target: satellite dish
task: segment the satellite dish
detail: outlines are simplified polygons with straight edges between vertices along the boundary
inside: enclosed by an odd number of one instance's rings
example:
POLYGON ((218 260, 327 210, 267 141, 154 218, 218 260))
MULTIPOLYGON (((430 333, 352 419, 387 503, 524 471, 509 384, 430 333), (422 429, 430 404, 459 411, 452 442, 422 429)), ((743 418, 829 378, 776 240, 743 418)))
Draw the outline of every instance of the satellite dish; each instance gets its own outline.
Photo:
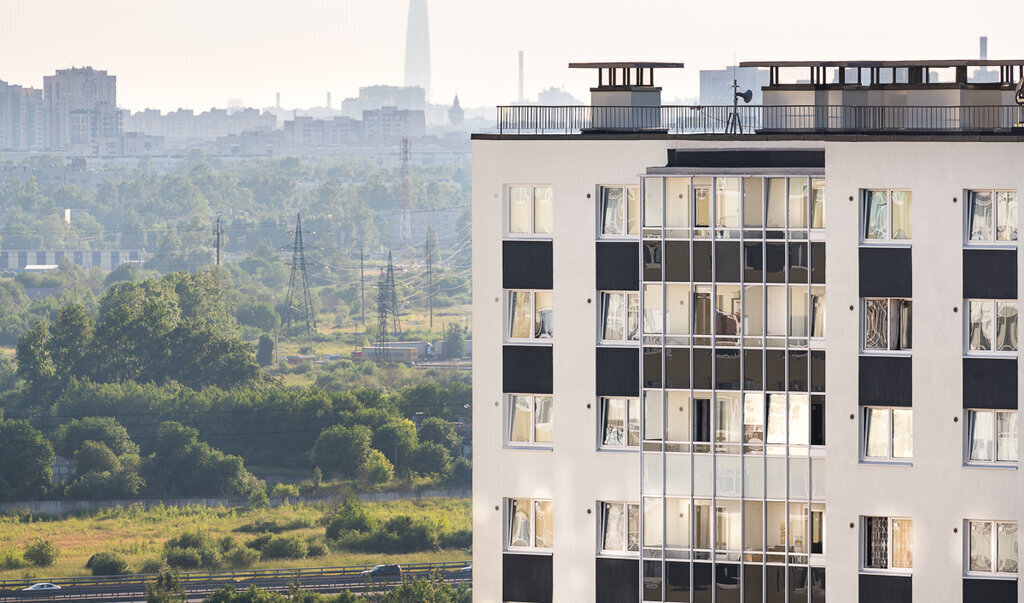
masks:
POLYGON ((1024 105, 1024 75, 1021 79, 1017 84, 1015 92, 1015 101, 1020 105, 1024 105))
POLYGON ((744 92, 740 93, 739 91, 735 93, 737 97, 742 99, 746 103, 750 103, 753 95, 751 90, 748 89, 744 92))

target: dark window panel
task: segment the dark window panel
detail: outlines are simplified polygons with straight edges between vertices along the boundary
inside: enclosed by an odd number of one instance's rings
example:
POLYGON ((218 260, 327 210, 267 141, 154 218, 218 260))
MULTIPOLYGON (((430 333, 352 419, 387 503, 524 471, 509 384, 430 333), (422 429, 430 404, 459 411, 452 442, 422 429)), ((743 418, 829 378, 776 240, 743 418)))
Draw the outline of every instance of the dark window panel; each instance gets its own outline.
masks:
POLYGON ((695 442, 711 442, 711 402, 709 398, 694 398, 691 405, 693 416, 692 437, 695 442))
POLYGON ((552 348, 548 346, 515 346, 505 345, 503 349, 503 391, 509 393, 528 393, 551 394, 553 389, 553 363, 552 348))
POLYGON ((673 602, 690 602, 690 563, 686 562, 666 562, 665 600, 673 602))
POLYGON ((766 378, 765 389, 769 391, 785 391, 787 385, 785 372, 786 368, 786 361, 785 350, 767 349, 765 352, 766 378))
POLYGON ((766 243, 765 269, 766 273, 766 282, 771 283, 785 283, 786 254, 786 243, 766 243))
POLYGON ((713 584, 712 565, 709 563, 694 563, 693 567, 694 571, 693 586, 693 603, 712 603, 713 597, 713 584))
POLYGON ((688 241, 666 241, 666 254, 665 261, 666 281, 675 282, 690 282, 690 249, 688 241))
POLYGON ((763 565, 744 564, 743 567, 743 589, 744 593, 743 598, 744 603, 763 603, 763 565))
POLYGON ((786 603, 786 578, 784 566, 770 566, 765 566, 765 603, 786 603))
POLYGON ((605 348, 599 347, 596 351, 596 392, 598 396, 639 396, 639 350, 635 348, 605 348))
POLYGON ((826 392, 825 373, 825 350, 811 351, 811 392, 822 393, 826 392))
POLYGON ((666 348, 665 355, 666 387, 671 388, 684 389, 690 387, 690 353, 689 348, 666 348))
POLYGON ((1017 298, 1017 250, 996 250, 964 249, 963 254, 963 297, 970 298, 1011 299, 1017 298))
POLYGON ((723 283, 740 283, 740 266, 741 244, 737 241, 716 241, 715 246, 715 262, 716 282, 723 283))
POLYGON ((826 411, 825 400, 825 396, 817 395, 812 395, 811 398, 810 440, 811 445, 826 445, 825 433, 825 415, 826 411))
POLYGON ((963 583, 963 603, 1017 603, 1017 580, 969 579, 964 578, 963 583))
POLYGON ((643 355, 643 371, 644 387, 653 388, 660 388, 662 385, 662 356, 660 348, 644 348, 643 355))
POLYGON ((693 383, 692 387, 695 389, 712 389, 712 350, 707 348, 693 348, 693 383))
POLYGON ((744 355, 744 389, 751 390, 759 390, 763 389, 763 351, 759 349, 745 349, 743 353, 744 355))
POLYGON ((796 601, 807 601, 809 588, 808 579, 808 568, 791 566, 790 571, 789 590, 791 602, 796 601))
POLYGON ((763 244, 759 242, 745 242, 743 248, 743 281, 749 283, 762 283, 764 275, 763 266, 763 244))
POLYGON ((551 603, 553 582, 552 559, 551 555, 525 555, 503 554, 503 575, 502 596, 503 600, 519 601, 538 603, 551 603))
POLYGON ((711 282, 712 278, 711 241, 693 241, 693 282, 711 282))
POLYGON ((814 284, 825 284, 826 272, 826 248, 825 243, 821 242, 811 243, 811 282, 814 284))
POLYGON ((897 576, 874 574, 860 574, 859 579, 859 603, 912 603, 912 576, 897 576))
POLYGON ((825 603, 826 572, 824 568, 811 568, 811 603, 825 603))
POLYGON ((643 561, 643 590, 644 594, 643 599, 646 601, 663 601, 662 588, 661 561, 643 561))
POLYGON ((723 349, 719 348, 715 350, 716 369, 715 376, 717 389, 732 390, 737 390, 741 389, 740 376, 740 351, 737 349, 723 349))
POLYGON ((861 297, 912 297, 912 250, 908 248, 862 247, 859 251, 859 293, 861 297))
POLYGON ((906 357, 876 356, 860 356, 859 361, 859 405, 912 406, 912 358, 906 357))
POLYGON ((789 390, 796 392, 808 392, 808 350, 802 350, 800 351, 789 351, 789 390))
POLYGON ((662 279, 662 248, 661 243, 654 243, 646 242, 642 244, 644 268, 643 269, 643 277, 644 281, 656 281, 660 282, 662 279))
POLYGON ((806 242, 791 242, 789 245, 789 259, 790 283, 807 283, 809 266, 808 255, 808 248, 806 242))
POLYGON ((668 167, 711 168, 717 169, 726 168, 772 168, 776 169, 787 168, 825 168, 825 151, 820 149, 799 150, 721 149, 702 149, 669 149, 668 154, 668 167))
POLYGON ((503 287, 507 289, 539 289, 544 290, 552 288, 553 278, 552 274, 553 268, 552 241, 503 241, 503 287))
POLYGON ((741 603, 740 594, 740 576, 739 578, 740 566, 737 564, 718 564, 715 566, 716 588, 716 603, 741 603))
POLYGON ((640 580, 640 561, 635 559, 596 558, 596 603, 634 603, 640 601, 637 586, 640 580))
POLYGON ((1016 359, 984 358, 964 358, 962 366, 963 376, 963 408, 1018 409, 1017 393, 1018 375, 1016 359))
POLYGON ((596 289, 601 290, 622 290, 635 291, 639 289, 639 247, 637 243, 615 242, 597 242, 596 247, 596 289))

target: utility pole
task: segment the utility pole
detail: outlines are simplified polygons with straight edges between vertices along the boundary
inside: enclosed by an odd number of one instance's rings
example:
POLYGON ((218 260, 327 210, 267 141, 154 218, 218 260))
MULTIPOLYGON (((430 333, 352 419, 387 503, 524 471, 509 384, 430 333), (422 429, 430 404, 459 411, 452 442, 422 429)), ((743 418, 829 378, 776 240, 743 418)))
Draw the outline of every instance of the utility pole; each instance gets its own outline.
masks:
POLYGON ((361 312, 361 323, 364 335, 366 333, 365 322, 365 299, 364 276, 364 249, 362 241, 360 244, 360 286, 361 302, 360 306, 361 312))
POLYGON ((309 231, 303 231, 301 224, 301 215, 297 214, 295 230, 288 232, 296 236, 292 245, 283 249, 294 252, 290 264, 291 272, 286 302, 287 316, 286 329, 291 327, 296 308, 297 289, 301 287, 302 302, 302 317, 305 323, 307 333, 311 334, 316 332, 316 324, 311 295, 308 282, 307 267, 307 262, 304 255, 304 247, 303 234, 316 234, 309 231))
POLYGON ((220 267, 222 238, 223 230, 221 222, 221 212, 217 213, 216 225, 214 231, 216 254, 216 265, 220 267))
POLYGON ((432 265, 433 257, 436 246, 436 237, 432 228, 428 226, 424 244, 428 276, 428 289, 429 323, 431 331, 433 327, 433 310, 432 299, 433 295, 432 274, 432 265))

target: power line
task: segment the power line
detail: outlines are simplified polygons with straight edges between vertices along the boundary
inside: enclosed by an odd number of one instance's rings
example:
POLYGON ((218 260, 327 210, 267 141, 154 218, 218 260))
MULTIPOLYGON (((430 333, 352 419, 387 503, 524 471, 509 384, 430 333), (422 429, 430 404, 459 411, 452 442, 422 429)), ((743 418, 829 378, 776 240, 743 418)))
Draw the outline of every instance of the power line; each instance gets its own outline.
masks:
POLYGON ((314 234, 309 231, 303 231, 301 223, 301 214, 296 214, 295 240, 290 249, 293 253, 291 264, 291 272, 285 306, 288 313, 286 328, 291 328, 296 308, 294 307, 297 284, 302 286, 303 306, 302 311, 307 333, 311 334, 316 332, 316 325, 311 294, 308 281, 307 268, 303 238, 303 233, 314 234), (301 283, 296 282, 301 278, 301 283))

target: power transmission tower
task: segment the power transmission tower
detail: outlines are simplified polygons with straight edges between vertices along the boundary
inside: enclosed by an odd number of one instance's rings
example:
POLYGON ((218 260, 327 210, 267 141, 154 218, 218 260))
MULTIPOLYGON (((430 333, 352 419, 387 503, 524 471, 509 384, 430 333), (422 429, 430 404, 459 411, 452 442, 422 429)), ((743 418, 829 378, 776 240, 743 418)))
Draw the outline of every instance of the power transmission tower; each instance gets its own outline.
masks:
POLYGON ((220 266, 222 240, 223 230, 221 222, 221 212, 217 213, 216 225, 213 233, 215 238, 216 258, 216 265, 220 266))
POLYGON ((364 276, 364 248, 362 242, 360 244, 360 286, 361 302, 360 306, 361 314, 361 323, 364 335, 366 333, 365 320, 365 299, 364 276))
POLYGON ((389 324, 391 334, 397 338, 401 333, 400 322, 397 309, 397 297, 395 289, 393 266, 391 253, 389 250, 387 267, 381 270, 378 282, 377 306, 378 314, 376 339, 375 343, 377 360, 381 363, 390 363, 390 349, 387 344, 389 335, 389 324))
POLYGON ((305 324, 306 332, 311 334, 316 332, 316 323, 308 280, 303 234, 316 234, 310 231, 303 231, 301 224, 301 215, 297 214, 295 230, 287 232, 296 236, 292 245, 284 248, 292 251, 291 272, 286 302, 286 330, 290 329, 294 316, 299 309, 295 307, 298 287, 301 287, 302 302, 301 317, 305 324))
POLYGON ((436 237, 432 228, 428 226, 424 244, 428 276, 428 286, 427 290, 428 296, 429 318, 429 325, 432 330, 433 327, 433 310, 432 299, 433 295, 432 270, 433 257, 436 247, 436 237))
POLYGON ((409 178, 410 142, 408 137, 402 139, 401 144, 401 172, 403 191, 402 205, 400 217, 400 239, 403 246, 409 245, 411 237, 411 194, 409 178))

